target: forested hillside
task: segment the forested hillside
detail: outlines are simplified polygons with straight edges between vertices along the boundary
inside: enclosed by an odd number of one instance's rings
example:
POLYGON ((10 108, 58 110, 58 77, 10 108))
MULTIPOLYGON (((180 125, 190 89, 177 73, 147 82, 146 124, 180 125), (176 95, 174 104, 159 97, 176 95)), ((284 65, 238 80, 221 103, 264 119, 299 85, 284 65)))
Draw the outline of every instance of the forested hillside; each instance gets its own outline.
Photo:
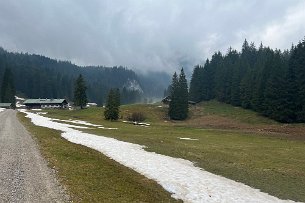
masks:
POLYGON ((93 66, 81 67, 66 61, 58 61, 44 56, 18 53, 10 53, 1 48, 0 49, 0 80, 2 80, 6 67, 10 69, 14 76, 15 85, 17 94, 30 98, 65 98, 71 100, 73 97, 73 88, 75 80, 79 74, 83 75, 88 88, 87 92, 89 101, 101 104, 105 102, 106 96, 110 88, 119 88, 123 91, 126 98, 123 98, 123 103, 137 102, 142 101, 146 98, 162 97, 162 91, 168 84, 169 79, 167 75, 163 73, 159 73, 146 75, 138 75, 134 72, 124 67, 111 67, 93 66), (164 78, 155 76, 159 74, 164 78))
POLYGON ((283 51, 270 49, 269 47, 265 47, 261 44, 257 49, 253 43, 249 44, 245 39, 240 53, 230 48, 225 55, 219 52, 215 53, 209 61, 208 59, 203 66, 199 65, 194 68, 190 86, 190 100, 199 101, 216 99, 220 101, 245 108, 252 109, 264 115, 272 118, 281 122, 305 122, 305 40, 288 50, 283 51))

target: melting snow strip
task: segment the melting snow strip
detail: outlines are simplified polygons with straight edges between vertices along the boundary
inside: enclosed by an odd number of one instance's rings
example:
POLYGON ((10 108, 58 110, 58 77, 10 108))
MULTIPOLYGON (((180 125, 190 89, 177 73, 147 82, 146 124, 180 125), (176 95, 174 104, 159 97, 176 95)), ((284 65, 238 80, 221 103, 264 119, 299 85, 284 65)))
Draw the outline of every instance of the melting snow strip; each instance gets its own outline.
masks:
POLYGON ((0 112, 4 111, 5 109, 4 108, 0 108, 0 112))
POLYGON ((182 137, 178 137, 178 139, 182 140, 186 140, 195 141, 200 140, 198 139, 190 138, 182 137))
MULTIPOLYGON (((77 120, 68 119, 70 120, 64 120, 53 118, 50 119, 53 121, 66 122, 76 124, 84 125, 89 126, 96 127, 100 129, 115 130, 119 129, 117 128, 111 128, 105 127, 101 125, 93 124, 85 121, 77 120)), ((90 129, 95 129, 93 128, 89 128, 85 127, 83 128, 90 129)), ((35 113, 39 115, 41 114, 39 113, 35 113)), ((78 128, 80 127, 82 126, 78 126, 78 128)))
POLYGON ((58 121, 68 122, 76 124, 84 125, 96 127, 102 127, 102 125, 98 125, 90 123, 85 121, 79 120, 74 120, 71 119, 67 120, 60 120, 58 121))
POLYGON ((42 115, 46 115, 48 113, 46 112, 38 112, 35 114, 42 115))
POLYGON ((117 130, 119 128, 111 128, 100 126, 102 127, 97 127, 100 129, 113 130, 117 130))
POLYGON ((186 202, 205 202, 209 203, 220 202, 262 202, 266 203, 273 202, 294 202, 289 200, 282 200, 241 183, 210 173, 198 167, 196 167, 189 161, 182 159, 166 156, 152 152, 148 152, 144 150, 144 146, 116 140, 116 139, 85 133, 74 129, 68 124, 54 122, 50 119, 36 114, 24 111, 34 124, 40 126, 62 131, 62 137, 74 143, 83 145, 99 151, 114 160, 142 174, 148 178, 152 179, 159 183, 162 187, 171 193, 173 198, 180 199, 186 202))

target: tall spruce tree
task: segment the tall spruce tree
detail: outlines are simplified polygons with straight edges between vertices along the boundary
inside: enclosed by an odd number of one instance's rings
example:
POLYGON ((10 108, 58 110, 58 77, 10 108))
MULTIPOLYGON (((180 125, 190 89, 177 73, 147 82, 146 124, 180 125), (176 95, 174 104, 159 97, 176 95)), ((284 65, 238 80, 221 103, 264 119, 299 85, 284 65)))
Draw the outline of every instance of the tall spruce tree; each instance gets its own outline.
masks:
POLYGON ((10 68, 6 68, 4 73, 3 80, 1 87, 1 102, 6 103, 12 103, 12 106, 15 107, 16 102, 15 98, 16 92, 14 82, 14 78, 10 68))
POLYGON ((81 74, 80 74, 75 83, 74 94, 74 104, 75 106, 79 106, 82 109, 86 106, 87 102, 86 90, 87 88, 84 80, 81 74))
POLYGON ((114 104, 119 107, 121 105, 121 101, 120 96, 121 98, 120 93, 120 91, 117 87, 114 91, 114 99, 116 103, 114 104))
POLYGON ((170 94, 171 100, 169 104, 169 109, 168 114, 171 119, 175 119, 177 117, 179 105, 178 102, 178 97, 179 83, 177 74, 176 71, 173 75, 172 80, 170 91, 170 94))
POLYGON ((293 49, 291 57, 289 61, 289 65, 291 69, 295 74, 294 87, 296 87, 295 98, 296 98, 295 102, 296 110, 296 121, 299 122, 305 122, 305 39, 301 42, 293 49))
POLYGON ((119 116, 120 97, 119 90, 119 89, 110 89, 109 93, 108 94, 107 100, 104 112, 104 116, 106 120, 112 120, 110 121, 117 120, 118 120, 119 116))
POLYGON ((174 120, 183 120, 187 118, 188 114, 188 89, 186 77, 183 69, 182 67, 179 77, 179 79, 175 71, 175 73, 174 73, 171 86, 171 100, 169 104, 169 117, 174 120))
POLYGON ((178 82, 179 90, 179 120, 185 120, 188 116, 188 87, 186 77, 183 69, 182 67, 179 77, 179 84, 178 82))
POLYGON ((190 86, 189 97, 191 101, 198 102, 202 100, 201 94, 202 92, 202 82, 203 84, 202 75, 203 75, 202 73, 203 67, 198 65, 199 66, 195 66, 192 76, 190 86))

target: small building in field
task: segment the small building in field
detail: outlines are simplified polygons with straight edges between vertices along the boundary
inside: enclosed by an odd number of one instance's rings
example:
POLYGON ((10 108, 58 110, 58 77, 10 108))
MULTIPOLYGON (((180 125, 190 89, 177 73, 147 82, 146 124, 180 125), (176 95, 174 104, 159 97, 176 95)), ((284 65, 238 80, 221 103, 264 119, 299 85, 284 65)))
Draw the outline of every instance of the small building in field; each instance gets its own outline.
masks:
MULTIPOLYGON (((171 97, 170 96, 166 96, 166 97, 162 99, 162 103, 168 105, 169 105, 169 104, 171 101, 171 97)), ((190 101, 189 99, 188 104, 191 105, 196 105, 197 103, 198 102, 190 101)))
POLYGON ((38 108, 38 109, 43 108, 67 108, 68 106, 68 102, 64 99, 26 99, 23 104, 29 109, 33 109, 38 108))
POLYGON ((0 103, 0 108, 12 109, 13 107, 12 103, 0 103))

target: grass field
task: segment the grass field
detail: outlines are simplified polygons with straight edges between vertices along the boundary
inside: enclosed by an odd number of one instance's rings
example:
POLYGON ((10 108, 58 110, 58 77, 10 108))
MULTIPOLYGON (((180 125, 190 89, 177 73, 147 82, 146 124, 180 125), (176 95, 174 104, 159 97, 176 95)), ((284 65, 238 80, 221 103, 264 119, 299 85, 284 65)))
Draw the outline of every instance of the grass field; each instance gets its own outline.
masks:
POLYGON ((125 167, 96 151, 86 147, 68 142, 60 136, 60 132, 45 128, 32 125, 29 119, 24 117, 23 113, 19 113, 19 119, 32 134, 38 143, 43 155, 48 161, 50 167, 55 168, 58 172, 58 176, 60 181, 66 188, 73 202, 177 202, 177 200, 171 198, 169 193, 155 182, 146 178, 130 169, 125 167))
MULTIPOLYGON (((103 120, 103 108, 91 108, 83 110, 68 111, 64 110, 49 110, 47 116, 62 119, 78 119, 88 121, 95 124, 101 124, 107 127, 115 127, 119 130, 91 129, 85 131, 92 133, 147 146, 146 150, 174 157, 184 158, 193 162, 198 166, 206 170, 246 184, 275 196, 285 199, 290 199, 298 201, 305 201, 305 140, 304 125, 284 125, 260 116, 253 112, 213 101, 204 103, 191 107, 190 118, 182 122, 173 122, 166 119, 166 107, 161 107, 157 105, 130 105, 121 107, 122 120, 115 122, 111 122, 103 120), (132 111, 142 111, 147 118, 145 122, 151 123, 150 127, 146 128, 121 122, 132 111), (199 140, 182 140, 178 137, 194 138, 199 140)), ((55 138, 49 138, 48 134, 52 134, 51 131, 42 136, 47 129, 42 129, 35 133, 42 141, 55 138)), ((57 148, 67 145, 75 146, 60 138, 56 131, 56 139, 60 140, 57 148)), ((41 147, 51 151, 55 149, 47 143, 41 147)), ((121 176, 128 179, 138 175, 131 172, 126 176, 121 176)), ((46 155, 50 160, 54 159, 54 151, 46 155)), ((85 162, 88 156, 85 152, 80 163, 85 162)), ((31 132, 38 127, 27 124, 31 132)), ((77 165, 79 159, 71 160, 71 165, 77 165)), ((58 168, 60 176, 68 177, 62 174, 61 164, 58 168)), ((97 170, 89 167, 83 167, 88 169, 88 173, 97 170)), ((92 151, 80 146, 76 146, 84 150, 92 151)), ((75 154, 80 149, 75 148, 75 154)), ((95 155, 102 157, 107 160, 103 155, 95 155)), ((161 199, 169 194, 164 194, 161 199)), ((99 181, 103 181, 104 176, 99 181)))

